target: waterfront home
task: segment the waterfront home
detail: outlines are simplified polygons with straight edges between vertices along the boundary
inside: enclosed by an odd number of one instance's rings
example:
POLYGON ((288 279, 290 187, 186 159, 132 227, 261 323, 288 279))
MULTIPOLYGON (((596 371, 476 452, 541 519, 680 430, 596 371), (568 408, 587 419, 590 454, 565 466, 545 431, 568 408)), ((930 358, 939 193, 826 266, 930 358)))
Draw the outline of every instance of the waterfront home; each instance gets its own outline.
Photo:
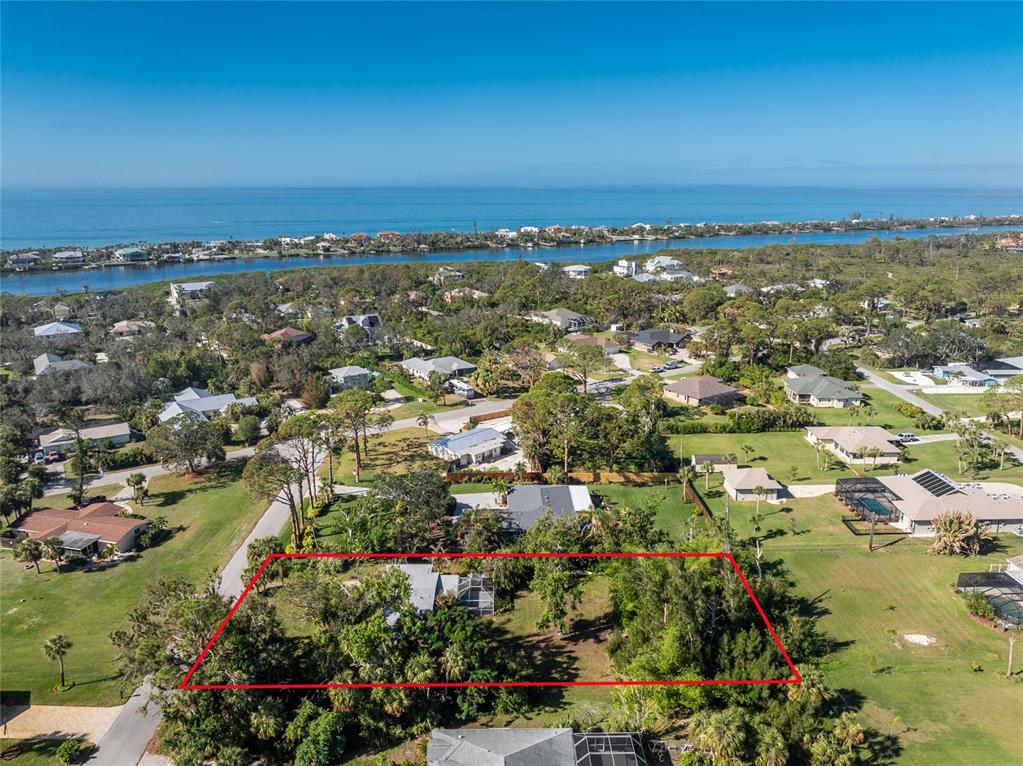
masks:
POLYGON ((824 375, 822 371, 811 365, 798 365, 788 369, 784 387, 785 393, 791 402, 816 408, 841 408, 857 406, 862 402, 863 395, 848 383, 832 376, 824 375))
POLYGON ((946 365, 932 367, 932 373, 936 378, 947 380, 951 383, 958 386, 988 388, 999 384, 993 376, 975 369, 971 365, 960 363, 953 363, 946 365))
POLYGON ((7 259, 8 266, 15 268, 33 267, 39 262, 40 258, 37 252, 28 252, 24 253, 17 253, 9 255, 7 259))
POLYGON ((633 347, 639 350, 650 352, 662 350, 672 353, 685 346, 689 336, 686 334, 664 329, 645 329, 631 335, 631 342, 633 347))
POLYGON ((468 375, 475 371, 475 365, 452 356, 445 356, 426 359, 415 357, 403 361, 401 365, 411 376, 423 380, 428 380, 432 372, 439 375, 446 380, 454 377, 468 375))
POLYGON ((666 386, 663 394, 670 399, 691 406, 702 406, 717 405, 728 407, 742 401, 743 397, 739 391, 713 376, 707 374, 688 378, 683 378, 666 386))
POLYGON ((931 469, 924 469, 912 474, 836 480, 835 495, 864 519, 886 522, 912 535, 929 536, 935 534, 933 522, 938 515, 951 512, 970 513, 976 519, 989 525, 989 531, 994 533, 1011 532, 1023 535, 1023 487, 1002 482, 974 482, 958 483, 931 469))
POLYGON ((68 250, 54 253, 51 257, 52 264, 60 266, 70 266, 81 265, 85 263, 86 257, 83 251, 79 250, 68 250))
POLYGON ((620 259, 612 268, 612 273, 617 276, 624 277, 632 277, 636 275, 638 270, 637 262, 624 259, 620 259))
POLYGON ((581 264, 574 264, 567 266, 561 268, 562 272, 572 279, 583 279, 591 273, 592 269, 590 266, 581 264))
POLYGON ((490 462, 498 458, 509 449, 510 443, 506 435, 492 428, 482 427, 450 435, 432 442, 428 446, 428 450, 431 455, 456 466, 464 466, 490 462))
MULTIPOLYGON (((81 438, 94 446, 104 443, 108 443, 112 446, 119 446, 132 442, 132 433, 129 425, 125 421, 110 424, 106 424, 82 428, 78 432, 81 438)), ((75 438, 75 433, 72 429, 64 428, 57 428, 39 435, 38 440, 40 449, 44 451, 55 451, 62 454, 73 445, 75 438)))
POLYGON ((91 556, 101 553, 108 545, 120 552, 127 552, 135 547, 139 536, 149 525, 149 520, 122 516, 124 508, 111 502, 99 502, 76 509, 43 508, 30 511, 9 526, 16 540, 31 539, 42 541, 55 537, 60 541, 66 554, 74 557, 91 556))
POLYGON ((169 288, 169 301, 176 309, 180 310, 190 303, 207 299, 209 289, 214 285, 213 281, 170 283, 169 288))
POLYGON ((114 253, 115 260, 126 263, 142 262, 147 260, 147 255, 145 251, 138 247, 127 247, 115 250, 114 253))
POLYGON ((40 355, 33 360, 34 369, 37 376, 45 373, 54 372, 76 370, 93 366, 90 362, 76 359, 64 360, 59 356, 49 353, 45 353, 40 355))
POLYGON ((33 332, 35 337, 46 338, 50 338, 77 334, 82 332, 80 325, 73 322, 56 321, 34 327, 33 332))
POLYGON ((576 732, 569 728, 514 728, 499 728, 434 729, 426 747, 426 766, 647 766, 646 756, 638 733, 576 732))
POLYGON ((659 281, 656 275, 645 272, 641 273, 638 273, 631 277, 632 280, 640 283, 644 283, 656 281, 659 281))
POLYGON ((61 321, 67 320, 73 315, 73 311, 68 305, 61 302, 58 302, 52 307, 51 312, 56 320, 61 321))
POLYGON ((155 324, 147 320, 122 320, 115 323, 110 330, 110 334, 118 338, 126 338, 142 336, 151 332, 155 329, 155 324))
POLYGON ((289 348, 305 344, 310 342, 316 337, 311 333, 307 332, 291 327, 285 327, 273 332, 262 334, 260 339, 279 348, 289 348))
POLYGON ((562 340, 562 346, 574 345, 578 346, 589 345, 599 347, 604 353, 609 355, 621 352, 621 345, 609 339, 581 333, 572 333, 565 336, 562 340))
POLYGON ((783 488, 781 484, 775 480, 762 468, 726 466, 722 469, 723 479, 723 485, 729 497, 737 501, 754 502, 758 499, 770 502, 776 501, 783 488), (757 489, 763 490, 758 495, 757 489))
POLYGON ((898 463, 901 453, 901 443, 897 436, 878 426, 811 426, 806 428, 806 440, 813 445, 820 444, 847 465, 881 465, 898 463))
POLYGON ((209 415, 222 413, 235 404, 246 406, 254 406, 257 400, 253 397, 246 397, 238 398, 232 393, 213 395, 203 389, 189 387, 173 395, 173 401, 166 404, 163 411, 157 416, 161 423, 165 423, 180 415, 205 420, 209 415))
POLYGON ((369 370, 356 364, 328 370, 328 375, 332 392, 350 388, 366 388, 373 382, 373 373, 369 370))
POLYGON ((534 312, 528 316, 528 320, 539 323, 549 324, 570 332, 575 332, 589 328, 596 324, 594 318, 563 308, 559 308, 551 310, 534 312))
POLYGON ((464 275, 460 272, 447 266, 440 266, 437 270, 428 280, 436 285, 441 285, 450 281, 454 281, 462 279, 464 275))

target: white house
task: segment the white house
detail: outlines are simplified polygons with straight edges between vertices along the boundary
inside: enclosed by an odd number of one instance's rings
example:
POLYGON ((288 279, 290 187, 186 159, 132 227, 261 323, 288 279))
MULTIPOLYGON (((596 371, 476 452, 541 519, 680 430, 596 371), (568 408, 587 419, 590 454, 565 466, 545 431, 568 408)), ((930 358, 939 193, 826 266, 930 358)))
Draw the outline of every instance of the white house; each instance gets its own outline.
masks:
POLYGON ((86 259, 85 254, 80 250, 68 250, 54 253, 51 257, 51 261, 56 265, 79 265, 84 263, 86 259))
POLYGON ((147 260, 147 255, 145 251, 138 247, 127 247, 115 250, 114 255, 116 260, 122 262, 141 262, 147 260))
POLYGON ((897 463, 900 457, 900 444, 897 436, 878 426, 811 426, 806 429, 806 440, 814 445, 820 444, 847 465, 881 465, 897 463))
POLYGON ((363 388, 367 387, 372 383, 373 377, 373 373, 369 370, 363 367, 355 365, 351 365, 329 370, 328 373, 332 390, 340 390, 348 388, 363 388))
POLYGON ((562 272, 572 279, 583 279, 591 273, 592 269, 590 266, 581 264, 575 264, 567 266, 561 268, 562 272))
POLYGON ((649 273, 656 273, 666 271, 676 271, 682 269, 683 264, 675 258, 668 256, 656 256, 647 260, 644 265, 644 269, 649 273))
POLYGON ((166 404, 163 411, 158 416, 160 422, 164 423, 182 414, 192 417, 205 420, 210 413, 222 413, 235 403, 247 406, 256 405, 256 399, 252 397, 237 398, 233 393, 214 395, 203 389, 195 388, 186 388, 173 396, 173 401, 166 404))
POLYGON ((758 498, 757 488, 764 490, 759 496, 761 500, 765 500, 769 502, 776 501, 783 487, 762 468, 756 467, 743 467, 723 466, 723 484, 726 491, 731 498, 737 501, 755 502, 758 498))
POLYGON ((428 359, 413 357, 402 362, 401 366, 413 376, 422 380, 428 380, 431 373, 435 373, 446 379, 470 374, 477 369, 475 365, 452 356, 447 356, 428 359))
POLYGON ((428 447, 429 453, 433 456, 459 466, 471 465, 490 462, 501 456, 509 447, 509 441, 506 435, 492 428, 483 427, 447 436, 430 443, 428 447))
POLYGON ((612 273, 617 276, 624 277, 631 277, 637 275, 638 267, 636 262, 624 259, 620 259, 612 268, 612 273))
MULTIPOLYGON (((107 441, 112 445, 117 446, 129 443, 132 439, 131 431, 129 425, 124 422, 88 427, 80 429, 79 433, 82 439, 94 445, 107 441)), ((62 452, 69 448, 74 442, 75 434, 73 430, 64 428, 59 428, 39 436, 39 444, 41 449, 46 451, 53 450, 62 452)))
POLYGON ((178 309, 180 309, 189 303, 195 301, 206 300, 209 288, 215 283, 211 281, 204 281, 201 282, 171 283, 169 287, 169 302, 178 309))

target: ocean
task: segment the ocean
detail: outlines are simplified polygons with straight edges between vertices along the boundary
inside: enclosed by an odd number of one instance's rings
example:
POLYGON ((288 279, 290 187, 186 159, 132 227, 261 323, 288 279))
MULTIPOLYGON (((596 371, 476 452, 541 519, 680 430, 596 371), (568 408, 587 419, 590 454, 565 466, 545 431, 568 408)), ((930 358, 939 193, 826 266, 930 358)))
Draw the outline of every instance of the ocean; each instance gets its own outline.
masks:
POLYGON ((285 235, 375 233, 382 230, 415 231, 514 228, 525 225, 626 225, 637 222, 662 223, 670 218, 674 223, 838 220, 858 211, 863 218, 920 218, 962 215, 997 215, 1023 213, 1023 190, 931 189, 848 189, 795 187, 709 186, 655 186, 546 189, 510 188, 361 188, 117 189, 4 189, 0 195, 0 249, 8 249, 73 245, 87 247, 124 243, 188 240, 260 239, 285 235))

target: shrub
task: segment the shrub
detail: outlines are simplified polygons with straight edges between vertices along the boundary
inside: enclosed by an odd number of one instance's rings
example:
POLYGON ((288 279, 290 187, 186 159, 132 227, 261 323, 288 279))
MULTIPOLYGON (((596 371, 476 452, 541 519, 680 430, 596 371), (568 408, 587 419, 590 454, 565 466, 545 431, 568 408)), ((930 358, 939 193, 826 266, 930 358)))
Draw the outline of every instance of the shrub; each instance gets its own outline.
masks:
POLYGON ((56 757, 61 763, 66 764, 76 763, 82 746, 81 741, 69 739, 62 742, 57 748, 55 753, 56 757))
POLYGON ((121 470, 147 464, 151 462, 151 458, 145 449, 143 445, 131 445, 119 450, 109 452, 107 463, 107 470, 121 470))
POLYGON ((922 409, 908 402, 901 401, 896 404, 896 410, 909 419, 917 419, 925 414, 922 409))
POLYGON ((969 592, 964 595, 967 608, 972 615, 992 621, 995 617, 995 611, 994 607, 988 599, 978 592, 969 592))
POLYGON ((935 431, 942 430, 944 427, 944 421, 939 417, 923 413, 913 421, 918 429, 924 430, 935 431))

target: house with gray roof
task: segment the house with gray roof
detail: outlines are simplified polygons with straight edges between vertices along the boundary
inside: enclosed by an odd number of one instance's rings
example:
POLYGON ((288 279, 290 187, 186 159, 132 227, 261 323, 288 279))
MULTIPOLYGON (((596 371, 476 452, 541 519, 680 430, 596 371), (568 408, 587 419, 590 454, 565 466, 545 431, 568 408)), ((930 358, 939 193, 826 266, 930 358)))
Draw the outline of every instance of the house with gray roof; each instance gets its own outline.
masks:
POLYGON ((514 728, 479 729, 435 729, 427 745, 426 757, 428 766, 646 766, 647 760, 638 735, 631 733, 576 732, 568 728, 514 728))
POLYGON ((549 513, 556 519, 591 510, 594 506, 588 487, 577 485, 515 485, 508 490, 506 499, 492 492, 459 494, 454 496, 456 503, 455 512, 456 518, 471 510, 494 510, 501 514, 503 531, 510 535, 518 535, 532 528, 541 519, 549 513))
POLYGON ((785 381, 785 393, 792 402, 817 408, 841 408, 860 405, 863 395, 846 382, 834 377, 822 374, 820 370, 809 365, 801 365, 789 369, 788 377, 785 381), (806 374, 798 374, 799 368, 807 368, 813 371, 806 374))
POLYGON ((59 355, 45 353, 40 355, 33 360, 33 364, 36 375, 52 372, 75 370, 94 366, 89 362, 75 359, 67 360, 63 360, 59 355))
MULTIPOLYGON (((406 575, 410 588, 410 598, 413 608, 420 613, 433 612, 438 598, 444 595, 453 595, 475 615, 494 614, 495 598, 495 589, 490 579, 482 575, 474 573, 466 575, 444 574, 434 571, 431 562, 394 564, 390 566, 406 575)), ((391 613, 388 617, 388 622, 393 625, 396 621, 396 616, 391 613)))
POLYGON ((428 380, 431 373, 435 373, 446 379, 470 374, 477 369, 475 365, 452 356, 446 356, 426 359, 415 357, 403 361, 400 365, 413 376, 422 380, 428 380))
POLYGON ((591 317, 583 315, 565 308, 559 308, 547 311, 536 311, 529 315, 530 321, 545 324, 549 324, 570 332, 575 332, 586 329, 595 325, 595 320, 591 317))
POLYGON ((1015 357, 1004 357, 978 364, 977 366, 980 371, 995 378, 999 382, 1003 382, 1014 376, 1023 375, 1023 356, 1017 356, 1015 357))
POLYGON ((631 336, 632 345, 639 350, 652 351, 663 349, 673 352, 680 346, 685 346, 689 336, 683 333, 665 329, 644 329, 631 336))
POLYGON ((208 290, 215 283, 211 281, 203 281, 199 282, 170 283, 169 290, 169 301, 175 308, 179 310, 191 302, 203 300, 207 298, 208 290))
POLYGON ((681 379, 667 385, 664 389, 664 395, 668 398, 690 406, 706 406, 713 405, 730 406, 742 400, 743 396, 737 389, 724 383, 717 378, 708 374, 681 379))
POLYGON ((501 456, 510 446, 506 435, 492 428, 483 427, 447 436, 428 444, 428 450, 431 455, 458 466, 473 465, 492 461, 501 456))
POLYGON ((374 375, 371 371, 363 367, 355 365, 350 365, 332 369, 328 371, 329 380, 332 391, 337 391, 349 388, 366 388, 372 383, 374 375))
POLYGON ((231 405, 236 404, 251 406, 256 404, 256 399, 252 397, 237 398, 233 393, 214 395, 203 389, 190 387, 183 390, 173 396, 173 401, 168 403, 158 417, 161 423, 165 423, 182 414, 192 418, 206 420, 209 416, 221 413, 228 409, 231 405))
POLYGON ((34 327, 33 332, 35 337, 48 338, 77 334, 82 332, 80 325, 74 322, 56 321, 34 327))
POLYGON ((934 376, 940 379, 949 380, 952 384, 960 386, 980 388, 992 387, 998 385, 998 381, 990 374, 976 370, 970 365, 958 363, 948 364, 949 365, 934 366, 932 371, 934 376))

